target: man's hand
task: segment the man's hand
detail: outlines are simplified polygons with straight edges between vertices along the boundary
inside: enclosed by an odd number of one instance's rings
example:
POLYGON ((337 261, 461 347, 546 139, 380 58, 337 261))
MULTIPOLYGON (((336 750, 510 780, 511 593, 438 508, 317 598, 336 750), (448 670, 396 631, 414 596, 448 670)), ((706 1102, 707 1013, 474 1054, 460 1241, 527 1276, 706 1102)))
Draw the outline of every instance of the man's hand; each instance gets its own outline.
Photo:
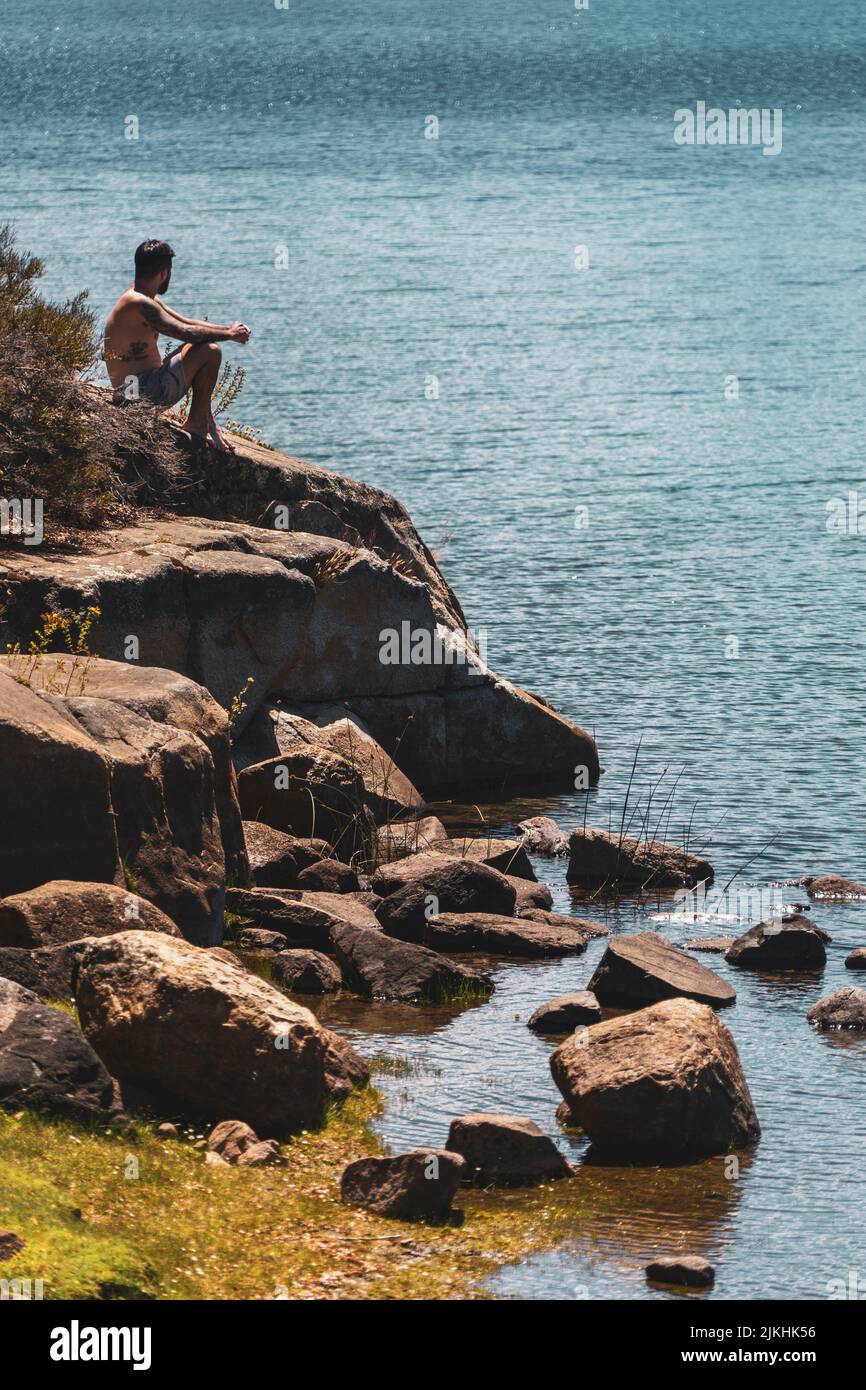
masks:
POLYGON ((246 325, 240 322, 235 322, 230 326, 228 336, 229 340, 244 343, 248 342, 251 335, 251 329, 246 325))

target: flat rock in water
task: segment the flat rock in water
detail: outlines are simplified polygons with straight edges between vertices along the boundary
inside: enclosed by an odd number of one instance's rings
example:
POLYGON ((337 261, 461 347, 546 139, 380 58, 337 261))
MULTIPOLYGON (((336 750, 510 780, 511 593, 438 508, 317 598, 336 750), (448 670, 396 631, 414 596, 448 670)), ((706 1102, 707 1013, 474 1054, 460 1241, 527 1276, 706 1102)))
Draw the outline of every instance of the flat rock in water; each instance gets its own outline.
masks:
POLYGON ((808 1011, 807 1018, 820 1029, 847 1029, 866 1032, 866 991, 850 986, 846 986, 821 999, 808 1011))
POLYGON ((443 913, 425 920, 422 943, 433 950, 450 953, 476 952, 525 959, 553 958, 584 953, 588 938, 577 925, 556 926, 527 919, 483 913, 443 913))
POLYGON ((591 991, 585 990, 557 997, 536 1009, 529 1019, 527 1026, 538 1034, 553 1034, 571 1032, 577 1027, 593 1024, 602 1021, 602 1010, 596 997, 591 991))
POLYGON ((466 1180, 482 1186, 493 1184, 523 1186, 571 1176, 575 1172, 550 1138, 531 1120, 495 1113, 469 1113, 451 1122, 446 1149, 463 1155, 467 1163, 466 1180))
POLYGON ((730 936, 693 938, 683 943, 683 949, 699 952, 725 954, 734 943, 735 938, 730 936))
POLYGON ((282 933, 260 928, 247 927, 239 930, 233 940, 232 944, 241 951, 264 953, 284 952, 287 947, 286 936, 282 933))
POLYGON ((562 914, 549 911, 543 908, 529 907, 518 912, 518 916, 524 919, 547 923, 552 926, 566 928, 570 927, 579 929, 589 938, 611 935, 611 929, 591 920, 567 914, 562 914))
POLYGON ((587 987, 603 1005, 638 1007, 677 997, 685 997, 717 1008, 732 1005, 737 997, 734 989, 714 972, 673 946, 660 933, 648 932, 612 938, 587 987))
POLYGON ((673 1257, 662 1257, 649 1264, 646 1268, 646 1277, 649 1282, 681 1287, 708 1288, 714 1284, 715 1268, 703 1257, 686 1255, 673 1257))
POLYGON ((332 934, 332 945, 347 986, 368 997, 405 1002, 441 1002, 463 997, 481 996, 492 992, 494 986, 487 975, 452 961, 425 947, 391 938, 379 931, 344 924, 335 928, 332 934))
POLYGON ((850 900, 866 900, 866 886, 836 875, 821 876, 804 878, 801 882, 807 889, 808 894, 811 898, 841 901, 850 900))
POLYGON ((743 968, 764 969, 818 969, 824 965, 826 958, 824 943, 830 939, 827 933, 801 914, 786 914, 757 925, 736 939, 726 953, 726 961, 743 968))
POLYGON ((3 978, 0 982, 0 1107, 8 1111, 33 1110, 58 1116, 81 1123, 105 1122, 120 1123, 125 1122, 114 1081, 102 1061, 69 1015, 44 1004, 30 991, 3 978))
POLYGON ((757 1142, 760 1129, 732 1035, 710 1007, 685 998, 675 998, 595 1025, 562 1043, 551 1055, 551 1070, 572 1122, 586 1131, 598 1153, 649 1162, 723 1153, 757 1142))
POLYGON ((866 970, 866 947, 857 947, 846 957, 845 966, 850 969, 858 971, 862 970, 866 970))
POLYGON ((365 1208, 385 1217, 407 1221, 423 1221, 441 1223, 449 1220, 452 1214, 451 1202, 465 1171, 466 1163, 461 1155, 441 1149, 413 1150, 391 1157, 371 1157, 359 1159, 346 1166, 341 1178, 341 1200, 348 1205, 365 1208))
POLYGON ((715 872, 709 862, 678 847, 659 841, 648 841, 597 830, 574 830, 569 839, 570 856, 567 877, 569 882, 603 884, 633 888, 692 887, 700 882, 711 883, 715 872))

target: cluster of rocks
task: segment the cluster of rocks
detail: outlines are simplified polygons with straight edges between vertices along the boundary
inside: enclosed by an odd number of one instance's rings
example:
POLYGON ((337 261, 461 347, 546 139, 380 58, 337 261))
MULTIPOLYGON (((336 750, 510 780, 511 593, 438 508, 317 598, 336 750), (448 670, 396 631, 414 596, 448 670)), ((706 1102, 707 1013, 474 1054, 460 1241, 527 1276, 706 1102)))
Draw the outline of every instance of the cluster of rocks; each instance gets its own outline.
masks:
POLYGON ((395 1219, 443 1222, 460 1216, 452 1210, 452 1200, 460 1184, 484 1187, 505 1186, 529 1186, 573 1176, 574 1170, 549 1137, 532 1120, 495 1113, 469 1113, 451 1122, 444 1149, 419 1149, 388 1157, 366 1157, 348 1164, 341 1177, 342 1201, 395 1219))

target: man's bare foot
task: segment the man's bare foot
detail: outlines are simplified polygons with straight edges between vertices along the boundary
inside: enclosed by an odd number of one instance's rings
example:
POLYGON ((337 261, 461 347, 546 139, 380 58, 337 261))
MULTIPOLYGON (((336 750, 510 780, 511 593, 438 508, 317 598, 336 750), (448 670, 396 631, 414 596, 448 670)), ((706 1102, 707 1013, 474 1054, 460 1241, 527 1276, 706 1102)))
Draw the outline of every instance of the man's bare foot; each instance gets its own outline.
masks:
POLYGON ((211 413, 208 434, 208 442, 219 452, 232 454, 236 452, 235 446, 225 437, 219 429, 212 414, 211 413))

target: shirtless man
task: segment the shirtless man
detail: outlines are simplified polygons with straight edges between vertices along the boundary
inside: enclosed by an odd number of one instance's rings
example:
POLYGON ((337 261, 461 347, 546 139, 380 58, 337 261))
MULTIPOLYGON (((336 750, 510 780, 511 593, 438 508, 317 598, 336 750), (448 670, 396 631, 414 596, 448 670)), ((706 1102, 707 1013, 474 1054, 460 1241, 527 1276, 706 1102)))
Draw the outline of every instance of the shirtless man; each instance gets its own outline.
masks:
POLYGON ((248 342, 251 331, 245 324, 217 325, 204 321, 187 319, 155 297, 166 292, 171 279, 174 251, 166 242, 151 240, 143 242, 135 252, 135 282, 117 301, 106 322, 103 354, 112 385, 128 399, 143 399, 159 406, 172 407, 192 388, 192 401, 184 427, 197 442, 205 441, 221 452, 234 452, 234 446, 218 431, 210 402, 220 372, 221 350, 216 344, 222 341, 248 342), (184 343, 161 358, 157 340, 160 333, 184 343))

